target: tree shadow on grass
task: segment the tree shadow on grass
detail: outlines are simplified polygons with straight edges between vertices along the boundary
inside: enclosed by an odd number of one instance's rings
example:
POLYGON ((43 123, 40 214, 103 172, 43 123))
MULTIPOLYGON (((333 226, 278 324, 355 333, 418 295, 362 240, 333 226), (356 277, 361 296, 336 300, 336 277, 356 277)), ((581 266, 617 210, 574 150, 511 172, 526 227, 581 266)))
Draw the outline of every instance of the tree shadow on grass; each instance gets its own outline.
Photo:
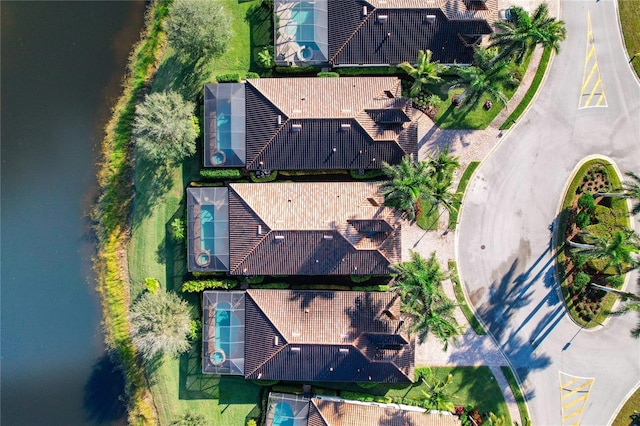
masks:
POLYGON ((125 382, 125 378, 122 370, 112 359, 110 355, 106 352, 94 365, 90 376, 84 387, 84 393, 83 404, 88 420, 100 424, 111 423, 123 419, 126 415, 125 382))
POLYGON ((454 400, 454 404, 459 405, 473 404, 481 413, 488 412, 498 413, 508 415, 508 411, 503 394, 493 375, 489 367, 481 366, 483 367, 460 367, 454 368, 451 372, 456 379, 455 382, 458 386, 454 384, 450 388, 454 397, 458 394, 468 394, 472 400, 468 401, 454 400))
POLYGON ((156 252, 159 262, 165 264, 166 274, 166 284, 167 290, 173 290, 180 292, 184 275, 187 272, 186 267, 186 249, 185 245, 188 237, 185 230, 185 240, 179 241, 172 237, 171 224, 175 219, 180 219, 184 220, 185 215, 184 202, 184 198, 179 207, 169 219, 165 225, 165 236, 158 246, 156 252))
POLYGON ((171 187, 173 183, 173 170, 169 165, 160 163, 151 162, 141 158, 137 158, 134 177, 135 193, 134 206, 135 204, 133 223, 134 227, 150 216, 152 208, 157 205, 171 187))
POLYGON ((249 24, 250 28, 250 71, 257 72, 263 72, 264 70, 259 64, 257 60, 258 54, 266 46, 273 45, 273 25, 272 12, 263 2, 259 5, 255 5, 249 8, 245 17, 245 21, 249 24))
POLYGON ((181 94, 186 100, 191 101, 196 99, 201 91, 204 84, 208 79, 209 75, 206 69, 206 61, 180 58, 176 53, 163 61, 159 67, 152 87, 154 92, 163 91, 175 91, 181 94))

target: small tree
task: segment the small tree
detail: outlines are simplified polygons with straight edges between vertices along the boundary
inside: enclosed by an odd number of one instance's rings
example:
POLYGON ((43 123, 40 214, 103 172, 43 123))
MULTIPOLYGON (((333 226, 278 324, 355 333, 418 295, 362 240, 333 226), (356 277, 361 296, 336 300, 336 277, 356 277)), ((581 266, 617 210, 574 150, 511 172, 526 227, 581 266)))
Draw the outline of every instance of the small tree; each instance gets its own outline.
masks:
POLYGON ((171 9, 171 15, 167 22, 167 38, 179 55, 193 61, 205 58, 218 57, 226 50, 233 35, 232 26, 230 25, 231 17, 220 1, 186 0, 176 0, 171 9))
POLYGON ((171 230, 171 234, 176 242, 182 242, 185 238, 185 226, 184 221, 180 218, 176 218, 170 223, 171 230))
POLYGON ((418 55, 417 63, 415 67, 407 62, 399 63, 399 67, 415 80, 410 90, 410 95, 414 96, 418 94, 422 91, 424 85, 440 82, 442 79, 440 75, 444 68, 444 67, 437 62, 431 62, 432 52, 429 50, 419 50, 418 55))
POLYGON ((190 325, 191 321, 189 307, 187 303, 174 293, 160 291, 156 294, 148 292, 144 294, 132 305, 129 315, 131 326, 132 341, 145 360, 151 360, 158 355, 164 354, 174 356, 187 351, 190 347, 188 336, 191 330, 190 325))
POLYGON ((206 420, 203 415, 190 412, 187 412, 175 419, 168 424, 171 426, 206 426, 206 420))
POLYGON ((273 46, 265 46, 257 55, 257 61, 261 67, 266 69, 270 69, 275 66, 274 55, 274 50, 273 46))
POLYGON ((133 138, 140 154, 149 161, 160 163, 167 162, 177 162, 195 153, 196 146, 195 141, 200 131, 193 113, 193 106, 186 102, 177 92, 164 92, 162 93, 153 93, 147 96, 143 103, 139 104, 136 109, 136 116, 133 127, 133 138))

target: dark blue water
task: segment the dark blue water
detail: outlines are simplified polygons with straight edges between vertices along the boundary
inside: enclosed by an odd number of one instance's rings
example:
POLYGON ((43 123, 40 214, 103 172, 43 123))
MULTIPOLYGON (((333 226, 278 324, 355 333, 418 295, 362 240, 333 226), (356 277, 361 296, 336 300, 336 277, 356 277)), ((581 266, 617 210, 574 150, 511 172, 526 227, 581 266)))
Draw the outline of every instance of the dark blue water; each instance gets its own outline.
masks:
POLYGON ((1 224, 0 228, 1 294, 1 425, 79 425, 111 420, 108 415, 99 416, 107 403, 97 404, 117 382, 105 381, 96 385, 96 377, 111 377, 110 364, 103 358, 104 350, 100 325, 101 313, 90 266, 94 245, 86 215, 95 194, 95 160, 110 107, 120 90, 119 86, 131 46, 137 40, 143 23, 144 2, 13 2, 1 1, 1 224))

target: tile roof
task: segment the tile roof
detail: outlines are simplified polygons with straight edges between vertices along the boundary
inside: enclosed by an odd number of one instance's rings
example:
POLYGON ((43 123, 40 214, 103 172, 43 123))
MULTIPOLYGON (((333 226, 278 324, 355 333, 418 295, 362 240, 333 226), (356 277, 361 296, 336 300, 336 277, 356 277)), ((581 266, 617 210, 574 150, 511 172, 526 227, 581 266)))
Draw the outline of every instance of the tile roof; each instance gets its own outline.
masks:
POLYGON ((412 382, 415 341, 407 334, 400 316, 400 299, 393 293, 274 290, 247 290, 246 313, 245 379, 253 379, 301 381, 412 382))
POLYGON ((375 65, 398 64, 405 61, 415 62, 418 50, 430 49, 433 53, 432 60, 445 64, 457 63, 462 64, 471 63, 473 58, 473 42, 464 36, 476 36, 473 41, 480 41, 479 36, 492 33, 490 25, 497 15, 497 0, 428 0, 424 1, 414 0, 343 0, 329 2, 328 14, 329 20, 329 63, 334 66, 343 65, 375 65), (432 21, 427 16, 435 16, 432 21))
POLYGON ((401 246, 399 217, 395 210, 384 206, 378 185, 372 183, 354 182, 324 182, 314 183, 229 184, 229 207, 230 275, 311 275, 388 274, 390 265, 400 261, 401 246))
POLYGON ((393 164, 398 163, 404 155, 417 153, 417 126, 410 100, 401 98, 400 80, 394 77, 367 78, 363 77, 305 78, 249 79, 246 84, 247 146, 247 169, 286 170, 317 169, 371 169, 380 168, 383 161, 393 164))
POLYGON ((353 401, 339 401, 335 398, 318 396, 311 399, 309 409, 308 426, 360 426, 364 425, 395 426, 460 426, 461 422, 457 416, 445 414, 431 413, 418 411, 413 407, 406 409, 378 404, 365 404, 353 401))

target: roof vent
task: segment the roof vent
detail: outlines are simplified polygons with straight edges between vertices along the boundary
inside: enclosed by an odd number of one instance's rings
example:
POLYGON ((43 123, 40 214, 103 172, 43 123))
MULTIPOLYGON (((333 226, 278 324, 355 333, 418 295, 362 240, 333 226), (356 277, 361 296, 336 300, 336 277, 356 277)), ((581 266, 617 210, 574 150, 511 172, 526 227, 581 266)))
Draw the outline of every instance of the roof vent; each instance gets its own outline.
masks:
POLYGON ((279 345, 279 338, 280 337, 276 336, 274 338, 274 344, 275 346, 279 345))
POLYGON ((333 238, 333 236, 331 235, 323 235, 323 239, 328 240, 332 240, 333 238))
POLYGON ((263 226, 259 225, 257 227, 257 233, 258 235, 262 235, 262 227, 263 226))
POLYGON ((277 121, 278 125, 281 125, 282 123, 282 116, 280 115, 277 116, 277 121))
POLYGON ((372 197, 368 197, 367 199, 372 206, 378 207, 379 205, 379 203, 372 197))
POLYGON ((349 353, 349 349, 347 348, 340 348, 339 351, 340 354, 347 354, 349 353))
POLYGON ((291 126, 292 131, 296 132, 300 132, 302 129, 302 124, 300 123, 295 123, 297 124, 292 124, 292 128, 291 126))
POLYGON ((363 18, 364 17, 366 17, 368 13, 367 7, 368 6, 364 5, 362 11, 363 18))
POLYGON ((291 347, 290 350, 292 352, 299 353, 301 350, 301 348, 299 347, 291 347))
POLYGON ((276 235, 274 238, 277 240, 284 240, 285 238, 285 236, 283 235, 276 235))
POLYGON ((342 123, 341 126, 341 130, 343 131, 347 131, 351 129, 351 124, 349 123, 342 123))
POLYGON ((430 24, 434 24, 436 20, 436 15, 426 15, 426 20, 425 18, 426 23, 430 24))
POLYGON ((388 15, 378 15, 377 18, 377 23, 382 24, 384 24, 388 22, 388 15))

